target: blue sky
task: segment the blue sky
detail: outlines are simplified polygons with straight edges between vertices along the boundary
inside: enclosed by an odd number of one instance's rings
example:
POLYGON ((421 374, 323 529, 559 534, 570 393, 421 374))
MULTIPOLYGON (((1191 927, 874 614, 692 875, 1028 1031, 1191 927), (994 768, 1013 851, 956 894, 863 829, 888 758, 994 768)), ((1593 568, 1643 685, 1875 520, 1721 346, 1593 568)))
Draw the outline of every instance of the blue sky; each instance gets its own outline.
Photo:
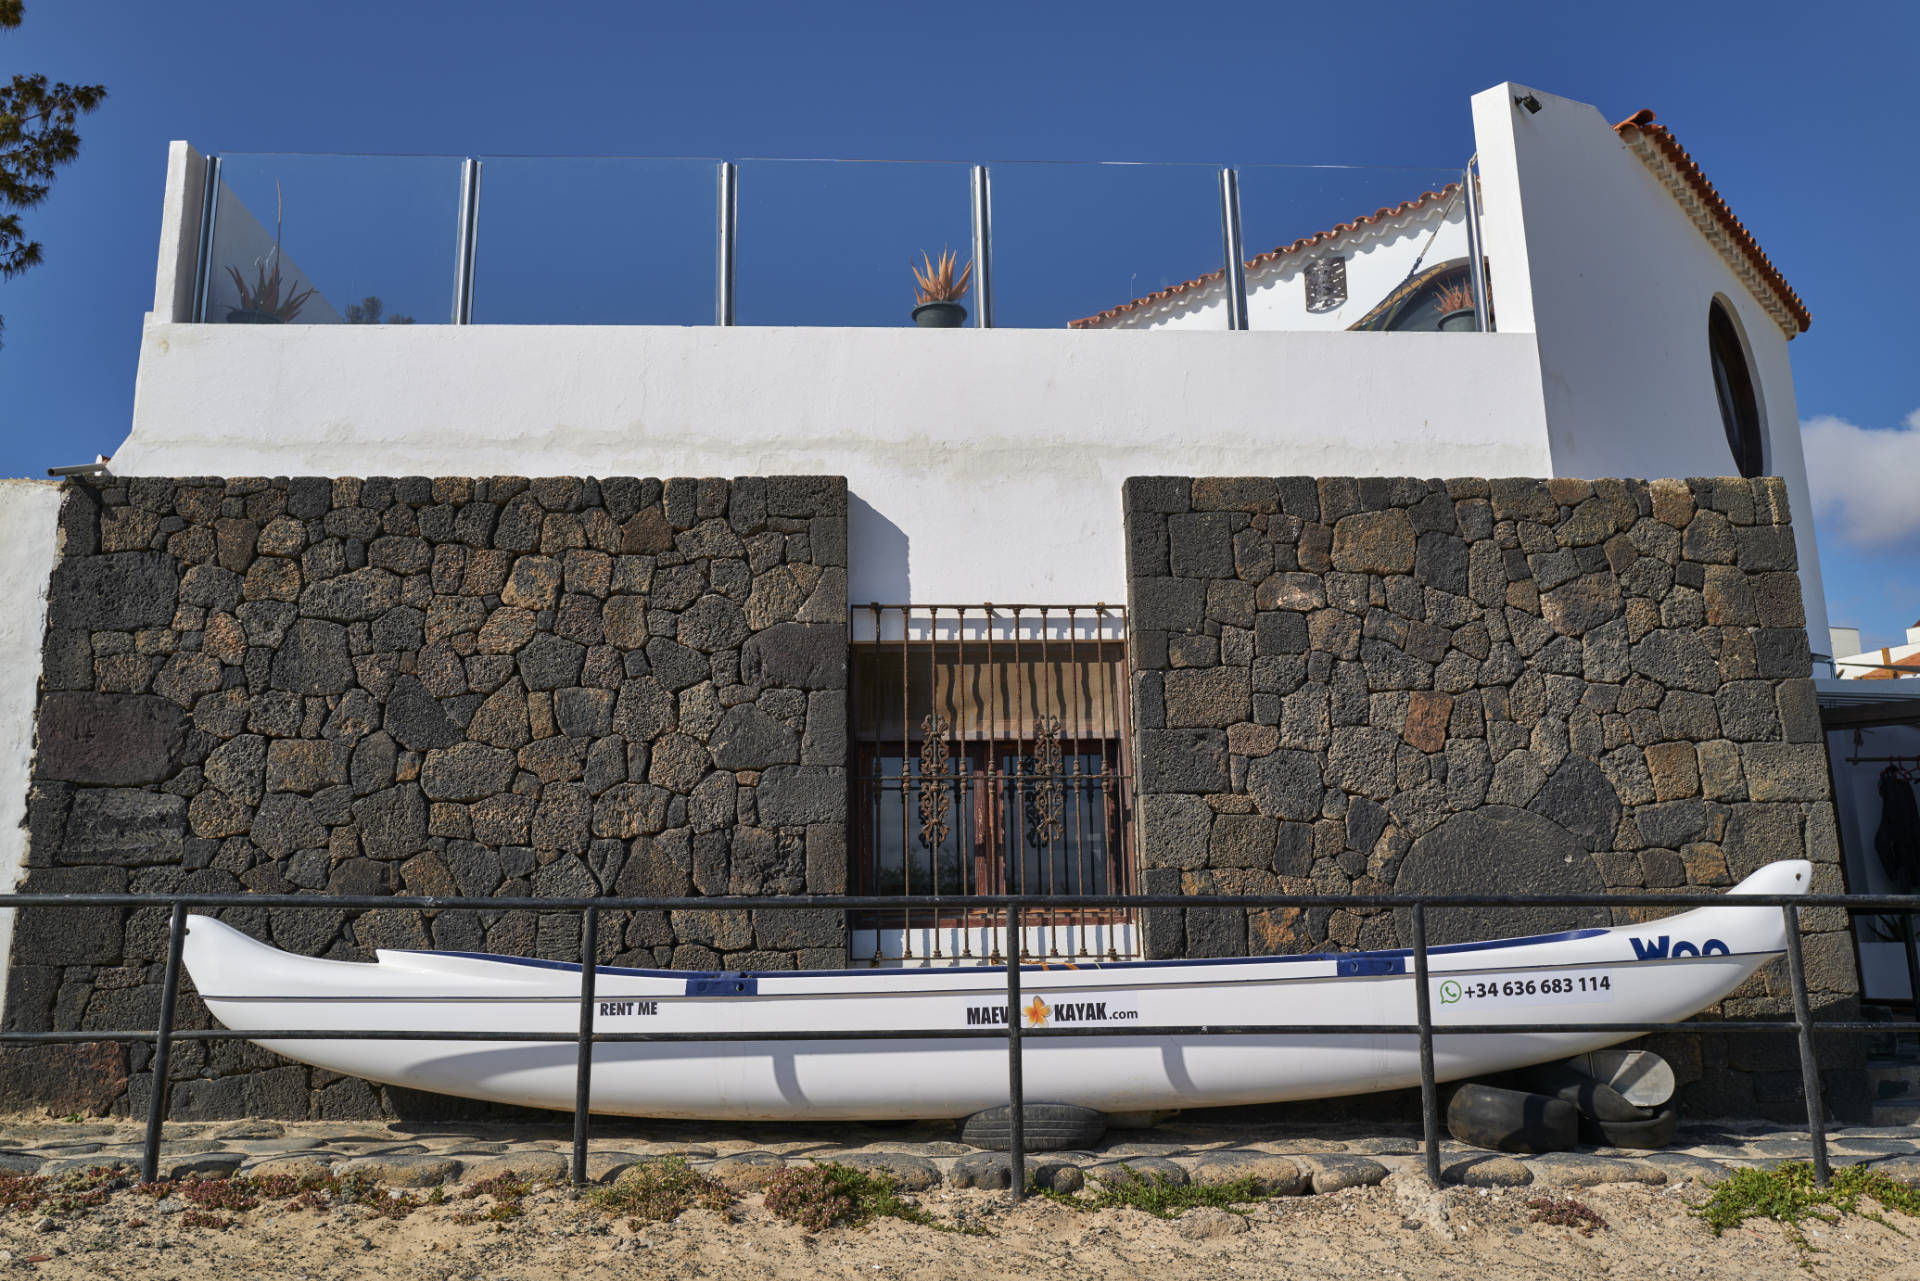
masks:
MULTIPOLYGON (((1915 270, 1903 255, 1920 227, 1920 173, 1908 162, 1920 115, 1910 84, 1920 5, 1684 4, 1632 11, 1611 5, 1370 3, 1342 7, 1246 3, 670 6, 623 3, 233 3, 29 0, 25 26, 0 38, 0 75, 26 70, 109 86, 110 101, 84 124, 84 150, 28 225, 46 245, 46 264, 0 288, 8 334, 0 359, 0 475, 31 475, 114 448, 129 424, 141 315, 150 304, 166 140, 186 137, 204 150, 504 155, 839 156, 909 160, 1134 160, 1448 167, 1472 150, 1467 96, 1507 78, 1594 103, 1613 120, 1652 106, 1689 149, 1810 306, 1815 326, 1792 344, 1801 416, 1813 425, 1819 529, 1832 621, 1861 625, 1869 644, 1891 644, 1920 613, 1920 378, 1913 355, 1915 270)), ((621 264, 674 242, 664 213, 602 259, 561 254, 549 269, 579 289, 617 290, 621 264)), ((945 178, 930 170, 888 198, 946 203, 945 178)), ((847 182, 880 192, 879 179, 796 172, 791 181, 847 182)), ((768 273, 787 259, 779 245, 761 245, 768 273)), ((490 296, 505 307, 513 291, 504 277, 490 296)), ((1277 229, 1312 211, 1276 211, 1277 229)), ((1332 203, 1360 193, 1356 186, 1322 193, 1332 203)))

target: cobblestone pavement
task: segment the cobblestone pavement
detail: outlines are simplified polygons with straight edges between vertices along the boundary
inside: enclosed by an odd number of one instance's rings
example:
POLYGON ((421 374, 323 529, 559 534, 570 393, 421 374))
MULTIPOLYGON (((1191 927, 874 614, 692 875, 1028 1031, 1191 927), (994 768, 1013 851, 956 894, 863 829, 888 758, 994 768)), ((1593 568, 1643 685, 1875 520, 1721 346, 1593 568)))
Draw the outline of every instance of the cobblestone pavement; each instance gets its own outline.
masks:
MULTIPOLYGON (((392 1185, 421 1187, 465 1183, 503 1173, 560 1177, 566 1172, 571 1148, 569 1121, 558 1117, 552 1124, 246 1121, 168 1124, 162 1149, 162 1176, 359 1170, 392 1185)), ((648 1157, 680 1156, 738 1190, 756 1189, 775 1169, 819 1160, 888 1168, 906 1188, 1006 1186, 1005 1158, 951 1140, 952 1124, 731 1125, 608 1118, 597 1123, 589 1147, 588 1176, 603 1183, 648 1157)), ((1319 1128, 1176 1121, 1153 1129, 1115 1130, 1093 1151, 1031 1153, 1029 1167, 1064 1190, 1121 1162, 1181 1182, 1231 1176, 1255 1157, 1290 1161, 1299 1178, 1287 1180, 1275 1161, 1264 1164, 1263 1177, 1303 1193, 1328 1193, 1421 1168, 1417 1131, 1357 1123, 1319 1128)), ((1606 1183, 1671 1184, 1722 1179, 1734 1168, 1808 1160, 1807 1134, 1760 1125, 1708 1122, 1684 1125, 1672 1146, 1655 1153, 1593 1148, 1533 1157, 1509 1157, 1445 1140, 1442 1165, 1449 1181, 1474 1186, 1589 1186, 1606 1183)), ((37 1118, 0 1119, 0 1172, 54 1174, 101 1165, 138 1166, 143 1127, 126 1121, 66 1122, 37 1118)), ((1838 1126, 1828 1134, 1834 1164, 1869 1163, 1903 1182, 1920 1183, 1920 1128, 1838 1126)))

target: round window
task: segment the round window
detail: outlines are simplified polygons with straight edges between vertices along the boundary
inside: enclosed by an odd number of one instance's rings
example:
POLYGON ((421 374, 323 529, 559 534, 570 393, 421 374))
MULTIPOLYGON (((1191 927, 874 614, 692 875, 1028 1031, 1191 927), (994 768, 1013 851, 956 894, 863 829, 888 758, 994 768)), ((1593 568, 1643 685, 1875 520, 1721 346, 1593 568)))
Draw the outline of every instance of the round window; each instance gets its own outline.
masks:
POLYGON ((1724 305, 1716 300, 1710 307, 1709 331, 1711 363, 1722 422, 1733 459, 1740 475, 1749 478, 1761 475, 1765 468, 1764 446, 1756 392, 1737 330, 1724 305))

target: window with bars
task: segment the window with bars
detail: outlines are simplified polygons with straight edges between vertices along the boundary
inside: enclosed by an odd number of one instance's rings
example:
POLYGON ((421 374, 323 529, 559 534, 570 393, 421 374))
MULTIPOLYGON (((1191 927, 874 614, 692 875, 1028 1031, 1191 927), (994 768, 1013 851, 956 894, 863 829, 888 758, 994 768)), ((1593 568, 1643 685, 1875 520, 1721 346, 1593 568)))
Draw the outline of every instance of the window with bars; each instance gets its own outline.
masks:
MULTIPOLYGON (((854 892, 869 895, 955 896, 1004 893, 1040 896, 1125 894, 1132 890, 1131 794, 1125 707, 1124 609, 1114 606, 875 606, 855 610, 852 714, 856 780, 854 892)), ((959 908, 875 913, 854 921, 854 955, 878 962, 988 962, 1003 955, 1004 937, 984 915, 959 908)), ((1033 913, 1021 947, 1044 957, 1123 957, 1134 953, 1132 922, 1121 913, 1065 908, 1033 913)))

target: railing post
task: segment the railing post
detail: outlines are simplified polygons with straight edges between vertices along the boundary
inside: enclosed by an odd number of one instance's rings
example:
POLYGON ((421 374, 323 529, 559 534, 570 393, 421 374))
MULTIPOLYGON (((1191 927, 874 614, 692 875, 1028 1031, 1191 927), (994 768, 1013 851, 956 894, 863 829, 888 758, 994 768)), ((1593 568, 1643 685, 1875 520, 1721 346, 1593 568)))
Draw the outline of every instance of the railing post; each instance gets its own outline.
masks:
POLYGON ((1019 906, 1009 906, 1006 916, 1007 936, 1006 970, 1007 978, 1007 1040, 1010 1106, 1009 1119, 1009 1163, 1012 1195, 1016 1201, 1024 1199, 1026 1192, 1024 1128, 1024 1098, 1021 1017, 1021 992, 1022 914, 1019 906))
POLYGON ((1465 201, 1470 278, 1475 301, 1475 316, 1476 330, 1483 333, 1492 331, 1490 301, 1488 295, 1486 267, 1481 231, 1479 192, 1476 168, 1477 156, 1469 161, 1462 179, 1465 201))
POLYGON ((473 157, 463 161, 460 218, 458 234, 453 324, 466 325, 471 323, 477 242, 477 225, 481 175, 481 162, 473 157))
POLYGON ((153 1079, 150 1095, 142 1165, 142 1181, 148 1183, 157 1181, 162 1129, 168 1106, 171 1045, 186 924, 186 904, 175 901, 170 918, 168 949, 152 1067, 153 1079))
POLYGON ((1246 278, 1237 169, 1221 168, 1219 175, 1228 326, 1230 330, 1248 330, 1246 278))
POLYGON ((992 299, 991 189, 989 168, 984 165, 973 165, 971 172, 973 263, 974 318, 975 328, 993 328, 992 299))
POLYGON ((1816 1184, 1825 1187, 1830 1177, 1819 1073, 1815 1052, 1810 1001, 1806 985, 1797 907, 1789 903, 1782 908, 1786 931, 1786 953, 1794 1007, 1804 1091, 1806 1100, 1812 1162, 1816 1184))
POLYGON ((207 158, 200 240, 197 254, 195 291, 191 318, 194 323, 204 323, 212 275, 212 256, 220 180, 221 157, 215 155, 207 158))
POLYGON ((716 300, 715 324, 721 326, 735 325, 735 255, 737 240, 737 168, 732 162, 721 161, 718 166, 718 206, 716 300))
POLYGON ((1438 1105, 1434 1060, 1425 909, 1425 903, 1416 903, 1413 908, 1412 927, 1419 1049, 1425 1173, 1431 1185, 1438 1188, 1442 1182, 1440 1162, 1438 1105))
POLYGON ((582 914, 581 950, 581 983, 579 1003, 579 1028, 576 1046, 576 1093, 574 1115, 571 1181, 575 1189, 586 1185, 586 1165, 589 1124, 594 1021, 594 1007, 597 965, 597 907, 587 907, 582 914))

